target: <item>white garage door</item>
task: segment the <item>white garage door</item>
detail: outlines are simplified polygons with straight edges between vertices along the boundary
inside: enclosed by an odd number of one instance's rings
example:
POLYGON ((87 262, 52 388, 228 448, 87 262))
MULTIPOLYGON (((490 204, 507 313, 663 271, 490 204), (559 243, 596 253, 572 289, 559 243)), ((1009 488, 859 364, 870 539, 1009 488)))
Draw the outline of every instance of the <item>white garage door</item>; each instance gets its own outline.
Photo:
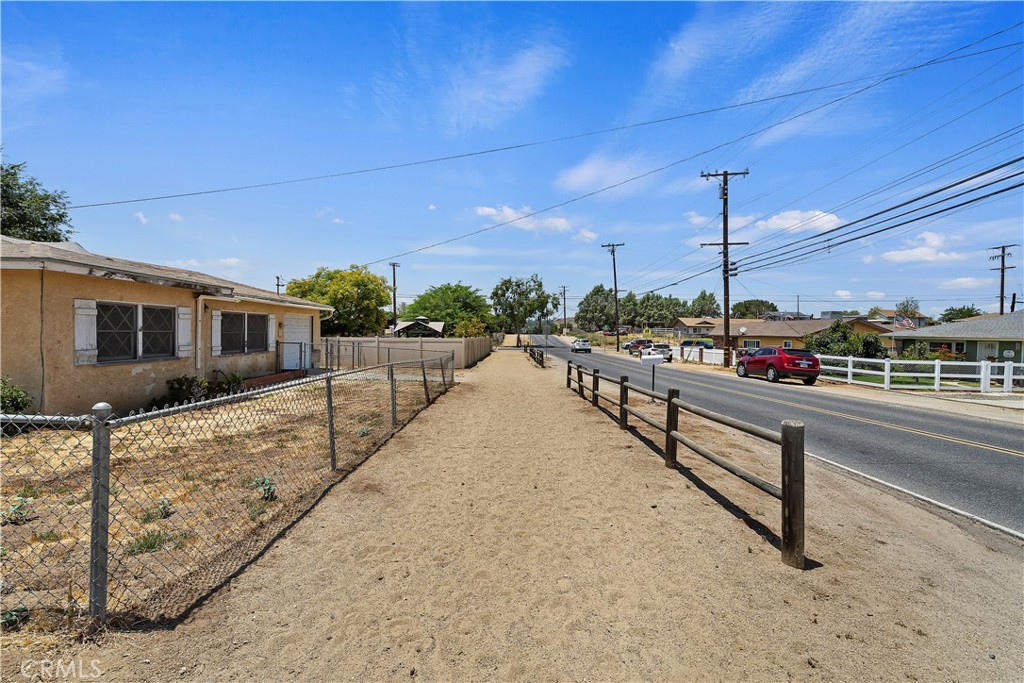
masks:
POLYGON ((311 363, 312 337, 312 326, 313 320, 312 316, 292 315, 284 315, 284 330, 282 354, 282 369, 288 370, 312 367, 311 363))

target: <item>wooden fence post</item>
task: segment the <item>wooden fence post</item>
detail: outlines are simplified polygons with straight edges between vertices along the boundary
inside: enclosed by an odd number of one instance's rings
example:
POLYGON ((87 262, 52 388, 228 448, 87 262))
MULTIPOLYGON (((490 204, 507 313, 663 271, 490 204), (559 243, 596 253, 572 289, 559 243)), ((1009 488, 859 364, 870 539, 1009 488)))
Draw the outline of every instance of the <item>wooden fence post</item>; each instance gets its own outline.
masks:
POLYGON ((805 491, 804 482, 804 423, 797 421, 787 420, 782 422, 781 432, 782 440, 782 557, 784 564, 800 569, 804 568, 805 491))
POLYGON ((584 386, 583 381, 583 370, 582 366, 577 365, 577 371, 578 393, 581 398, 585 398, 584 386))
POLYGON ((627 430, 627 418, 628 414, 625 407, 628 405, 628 392, 627 383, 629 379, 628 376, 620 376, 619 409, 619 423, 620 429, 627 430))
POLYGON ((567 363, 566 388, 571 388, 571 376, 573 363, 570 359, 567 363))
POLYGON ((677 431, 678 427, 679 407, 672 402, 679 397, 679 388, 669 388, 667 394, 666 442, 665 447, 665 466, 674 468, 677 461, 677 441, 672 435, 672 431, 677 431))
POLYGON ((600 371, 596 367, 593 371, 592 380, 592 405, 596 408, 599 404, 598 392, 599 390, 599 381, 600 371))

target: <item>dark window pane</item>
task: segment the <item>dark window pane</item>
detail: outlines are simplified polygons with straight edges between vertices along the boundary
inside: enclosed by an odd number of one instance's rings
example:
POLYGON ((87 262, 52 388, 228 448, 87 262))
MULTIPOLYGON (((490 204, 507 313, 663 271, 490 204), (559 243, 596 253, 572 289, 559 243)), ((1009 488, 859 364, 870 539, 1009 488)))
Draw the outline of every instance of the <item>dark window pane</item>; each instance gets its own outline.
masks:
POLYGON ((175 309, 167 308, 144 307, 142 317, 142 358, 169 357, 174 357, 175 315, 175 309))
POLYGON ((102 362, 107 361, 130 360, 136 358, 136 307, 133 305, 97 303, 97 361, 102 362))
POLYGON ((267 351, 267 328, 268 320, 266 315, 247 314, 246 345, 246 351, 250 352, 267 351))
POLYGON ((245 314, 239 313, 223 313, 221 319, 221 342, 222 354, 244 353, 245 329, 245 314))

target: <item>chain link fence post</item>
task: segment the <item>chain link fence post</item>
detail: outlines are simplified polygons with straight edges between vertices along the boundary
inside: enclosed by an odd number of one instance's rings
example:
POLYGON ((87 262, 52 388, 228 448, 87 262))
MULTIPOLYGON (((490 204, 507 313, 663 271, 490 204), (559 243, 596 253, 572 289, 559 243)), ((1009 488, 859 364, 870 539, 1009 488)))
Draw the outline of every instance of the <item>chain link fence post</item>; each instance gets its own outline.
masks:
POLYGON ((332 386, 332 379, 329 373, 326 379, 326 404, 329 438, 330 468, 332 472, 337 471, 336 445, 334 416, 332 386))
POLYGON ((107 616, 107 590, 109 526, 110 430, 106 422, 113 412, 110 404, 102 402, 94 405, 92 411, 92 433, 93 437, 90 548, 89 614, 95 625, 105 623, 107 616))
POLYGON ((388 364, 388 378, 390 389, 390 396, 391 412, 392 426, 395 427, 398 425, 396 392, 396 386, 395 369, 393 364, 388 364))
POLYGON ((426 405, 430 405, 431 400, 426 372, 425 364, 425 360, 421 359, 421 366, 423 386, 425 394, 426 405))

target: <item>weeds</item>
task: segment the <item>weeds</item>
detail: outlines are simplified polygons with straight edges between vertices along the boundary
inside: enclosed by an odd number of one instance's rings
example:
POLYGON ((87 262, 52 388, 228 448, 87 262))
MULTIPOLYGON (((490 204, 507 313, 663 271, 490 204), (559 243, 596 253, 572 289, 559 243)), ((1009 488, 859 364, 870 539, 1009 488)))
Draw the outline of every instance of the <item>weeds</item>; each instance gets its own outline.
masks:
POLYGON ((373 433, 373 428, 368 426, 362 426, 357 429, 356 434, 360 437, 364 437, 368 436, 373 433))
POLYGON ((171 517, 175 511, 173 505, 169 499, 163 498, 154 509, 149 510, 145 512, 141 519, 142 524, 149 524, 153 522, 171 517))
POLYGON ((262 500, 267 501, 273 501, 277 499, 276 484, 274 480, 267 476, 262 476, 252 480, 249 484, 249 488, 253 489, 260 492, 262 500))
POLYGON ((59 532, 52 530, 48 530, 42 532, 34 533, 32 538, 37 542, 50 543, 57 542, 62 538, 59 532))
POLYGON ((29 483, 24 483, 16 492, 15 496, 25 499, 34 499, 40 497, 41 491, 37 486, 29 483))
POLYGON ((27 608, 24 604, 20 604, 19 606, 13 609, 3 611, 0 615, 0 625, 6 630, 11 630, 16 629, 27 620, 29 613, 27 608))
POLYGON ((125 545, 125 554, 131 556, 139 554, 158 551, 165 545, 173 543, 175 549, 180 549, 193 534, 187 530, 175 533, 170 533, 160 530, 148 532, 125 545))
POLYGON ((248 516, 251 521, 255 521, 267 512, 267 508, 264 502, 259 500, 247 499, 244 501, 246 507, 248 516))
POLYGON ((28 497, 17 496, 11 497, 11 501, 6 510, 0 511, 0 524, 20 525, 28 522, 30 511, 29 506, 32 502, 34 498, 28 497))

